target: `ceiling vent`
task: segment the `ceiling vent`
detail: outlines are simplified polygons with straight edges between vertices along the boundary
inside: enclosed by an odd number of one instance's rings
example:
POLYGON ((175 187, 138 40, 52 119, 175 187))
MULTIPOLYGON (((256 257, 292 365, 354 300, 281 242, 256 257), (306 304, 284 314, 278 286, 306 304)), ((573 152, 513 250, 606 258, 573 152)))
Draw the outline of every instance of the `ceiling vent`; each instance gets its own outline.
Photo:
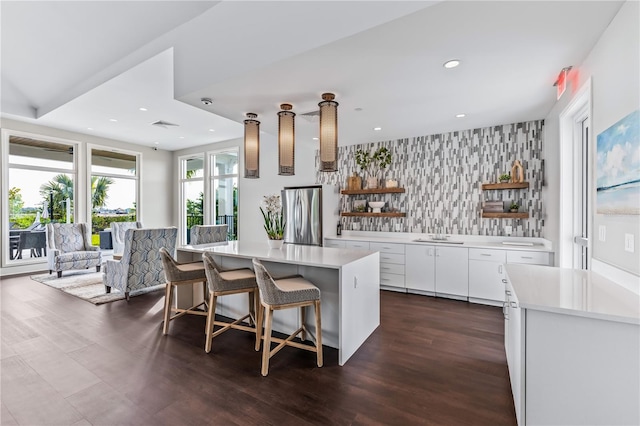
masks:
POLYGON ((170 127, 168 126, 180 126, 177 124, 171 123, 163 120, 159 120, 150 124, 153 126, 161 127, 166 129, 170 127))
POLYGON ((316 110, 305 113, 299 114, 299 118, 300 117, 304 118, 307 121, 313 123, 318 123, 319 121, 320 110, 316 110))

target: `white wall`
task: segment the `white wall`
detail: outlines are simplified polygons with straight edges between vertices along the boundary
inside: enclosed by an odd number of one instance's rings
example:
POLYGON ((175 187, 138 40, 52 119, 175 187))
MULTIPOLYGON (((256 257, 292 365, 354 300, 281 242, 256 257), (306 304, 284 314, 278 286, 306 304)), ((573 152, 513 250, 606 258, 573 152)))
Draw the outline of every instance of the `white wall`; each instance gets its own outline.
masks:
MULTIPOLYGON (((544 197, 544 203, 546 207, 546 217, 544 237, 551 240, 556 248, 559 240, 559 185, 560 179, 559 116, 578 90, 590 77, 592 86, 592 115, 591 119, 592 139, 592 152, 595 152, 597 135, 640 106, 640 4, 636 1, 629 1, 624 4, 582 64, 575 64, 571 74, 571 86, 545 119, 545 150, 547 186, 544 197)), ((640 276, 640 216, 616 216, 594 215, 593 240, 593 255, 594 259, 610 264, 621 270, 640 276), (636 248, 634 253, 624 252, 624 233, 634 233, 636 248), (598 225, 606 226, 606 242, 600 242, 597 238, 598 225)))
MULTIPOLYGON (((82 145, 90 144, 132 151, 141 153, 140 177, 141 177, 139 220, 147 227, 175 226, 178 220, 174 220, 172 207, 174 203, 173 183, 173 165, 171 152, 160 150, 155 151, 150 148, 95 136, 66 131, 3 118, 0 123, 2 129, 18 131, 79 142, 82 145)), ((41 264, 33 265, 14 265, 0 268, 0 275, 5 275, 32 272, 46 269, 46 265, 41 264)), ((78 210, 78 219, 86 220, 86 212, 78 210)), ((80 165, 79 169, 84 171, 85 165, 80 165)), ((3 255, 0 245, 0 260, 3 255)), ((5 201, 0 198, 0 204, 5 201)), ((83 161, 81 157, 79 161, 83 161)))
MULTIPOLYGON (((318 147, 317 142, 296 140, 295 153, 295 176, 278 176, 278 158, 277 137, 263 132, 260 136, 260 179, 244 179, 244 152, 242 139, 216 143, 174 152, 175 186, 176 201, 178 197, 178 175, 179 171, 178 162, 178 157, 190 154, 218 150, 234 146, 240 148, 240 168, 238 214, 238 238, 244 241, 263 241, 267 239, 263 226, 263 220, 259 210, 264 195, 277 194, 286 186, 312 185, 316 183, 315 151, 318 147)), ((175 205, 174 217, 178 217, 179 206, 175 205)))

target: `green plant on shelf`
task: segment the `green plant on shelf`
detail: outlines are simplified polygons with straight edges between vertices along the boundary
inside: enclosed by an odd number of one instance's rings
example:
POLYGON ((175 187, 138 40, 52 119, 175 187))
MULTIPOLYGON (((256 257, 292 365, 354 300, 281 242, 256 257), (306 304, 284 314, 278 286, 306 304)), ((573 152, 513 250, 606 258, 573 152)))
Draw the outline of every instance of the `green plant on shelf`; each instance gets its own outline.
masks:
POLYGON ((503 174, 499 176, 499 181, 502 183, 508 183, 511 178, 510 174, 503 174))
POLYGON ((511 212, 517 212, 520 206, 518 203, 514 202, 512 204, 511 202, 510 208, 509 208, 511 212))

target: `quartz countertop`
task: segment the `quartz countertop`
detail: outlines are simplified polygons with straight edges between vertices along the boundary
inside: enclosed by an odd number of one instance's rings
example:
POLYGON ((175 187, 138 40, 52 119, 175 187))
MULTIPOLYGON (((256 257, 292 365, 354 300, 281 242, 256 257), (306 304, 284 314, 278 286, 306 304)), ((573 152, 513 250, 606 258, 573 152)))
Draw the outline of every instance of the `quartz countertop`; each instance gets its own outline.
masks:
POLYGON ((542 238, 522 237, 502 237, 467 235, 447 235, 448 242, 436 241, 432 241, 433 234, 389 232, 368 232, 346 231, 340 236, 330 236, 324 238, 333 240, 364 241, 387 243, 412 244, 418 245, 425 244, 460 246, 470 248, 534 251, 552 252, 551 242, 542 238), (419 239, 423 241, 414 241, 419 239))
POLYGON ((640 296, 618 284, 594 272, 562 268, 532 265, 506 264, 507 275, 512 285, 521 308, 614 321, 640 325, 640 296))
POLYGON ((370 255, 378 255, 376 251, 353 250, 303 245, 284 244, 282 249, 270 249, 267 242, 243 241, 228 241, 230 242, 179 246, 178 250, 197 252, 201 253, 206 251, 218 254, 242 258, 257 258, 262 261, 273 261, 277 262, 336 269, 370 255))

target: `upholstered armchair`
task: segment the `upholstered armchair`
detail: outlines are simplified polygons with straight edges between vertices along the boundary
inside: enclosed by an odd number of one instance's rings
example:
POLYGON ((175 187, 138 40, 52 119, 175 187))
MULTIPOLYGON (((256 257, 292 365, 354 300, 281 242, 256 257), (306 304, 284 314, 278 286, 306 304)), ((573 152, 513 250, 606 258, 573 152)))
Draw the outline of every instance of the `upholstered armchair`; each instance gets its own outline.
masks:
POLYGON ((190 232, 191 239, 189 243, 193 245, 204 244, 227 241, 228 225, 224 224, 220 225, 193 225, 190 232))
POLYGON ((84 223, 50 223, 46 225, 47 253, 49 273, 56 271, 59 279, 62 275, 62 271, 67 270, 86 269, 95 266, 97 271, 100 271, 102 261, 101 254, 99 247, 91 245, 90 228, 84 223))
POLYGON ((177 227, 170 228, 159 228, 129 229, 125 232, 122 256, 121 260, 107 260, 103 274, 103 283, 108 294, 114 288, 124 293, 127 300, 129 300, 129 292, 157 285, 165 285, 165 277, 159 249, 163 247, 171 254, 175 255, 177 232, 177 227))
POLYGON ((124 243, 126 230, 131 229, 138 229, 143 227, 141 222, 111 222, 112 243, 113 247, 114 253, 118 254, 123 253, 124 249, 124 243))

